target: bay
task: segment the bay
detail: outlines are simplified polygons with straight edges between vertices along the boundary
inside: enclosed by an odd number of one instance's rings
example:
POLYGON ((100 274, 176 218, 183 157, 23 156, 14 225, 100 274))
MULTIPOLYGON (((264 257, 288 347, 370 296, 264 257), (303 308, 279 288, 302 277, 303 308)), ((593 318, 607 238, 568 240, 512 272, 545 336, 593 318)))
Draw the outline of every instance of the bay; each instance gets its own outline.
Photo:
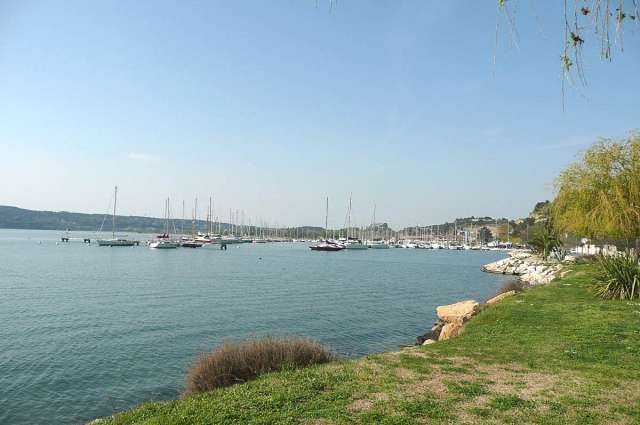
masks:
POLYGON ((480 266, 506 256, 504 252, 399 249, 329 252, 312 252, 305 243, 247 244, 230 246, 228 250, 202 249, 152 250, 146 247, 111 248, 78 242, 60 243, 61 232, 0 229, 0 424, 76 424, 132 407, 144 401, 177 398, 187 369, 200 352, 207 351, 225 339, 238 339, 263 335, 296 335, 313 337, 345 357, 398 349, 429 329, 436 319, 435 306, 470 298, 483 300, 495 293, 506 278, 481 272, 480 266))

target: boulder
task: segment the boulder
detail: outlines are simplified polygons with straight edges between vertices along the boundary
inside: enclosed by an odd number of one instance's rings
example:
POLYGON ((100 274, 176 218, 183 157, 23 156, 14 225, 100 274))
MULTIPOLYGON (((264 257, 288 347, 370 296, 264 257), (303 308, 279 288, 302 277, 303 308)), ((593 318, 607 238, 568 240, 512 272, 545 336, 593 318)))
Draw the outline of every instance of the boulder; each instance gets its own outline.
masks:
POLYGON ((465 322, 461 318, 456 320, 452 321, 445 324, 442 329, 438 340, 446 340, 453 337, 457 336, 461 331, 465 322))
POLYGON ((448 305, 438 306, 436 310, 438 318, 443 321, 449 323, 458 320, 465 321, 474 315, 479 306, 479 303, 473 300, 468 300, 448 305))
POLYGON ((416 338, 416 345, 424 345, 425 341, 430 340, 437 341, 440 335, 442 327, 446 324, 441 321, 436 322, 430 331, 416 338))
POLYGON ((435 343, 436 341, 432 339, 427 339, 421 344, 424 345, 429 345, 435 343))
POLYGON ((436 323, 435 323, 433 327, 431 329, 428 339, 438 340, 440 334, 442 329, 445 324, 444 322, 440 321, 436 323))
POLYGON ((486 301, 486 304, 493 304, 498 302, 505 298, 510 296, 515 295, 516 291, 514 290, 510 290, 512 291, 505 292, 497 295, 490 299, 486 301))

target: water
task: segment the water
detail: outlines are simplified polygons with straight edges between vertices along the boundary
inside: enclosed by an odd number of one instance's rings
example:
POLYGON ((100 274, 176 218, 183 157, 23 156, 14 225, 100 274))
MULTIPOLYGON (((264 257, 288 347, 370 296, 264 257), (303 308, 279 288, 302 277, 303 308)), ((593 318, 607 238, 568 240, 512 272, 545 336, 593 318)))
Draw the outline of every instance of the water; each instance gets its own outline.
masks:
POLYGON ((185 371, 200 351, 207 351, 224 339, 264 334, 313 336, 347 357, 397 349, 401 345, 411 343, 434 323, 436 306, 467 298, 484 299, 495 292, 505 277, 481 273, 479 266, 505 256, 496 252, 392 249, 329 253, 309 251, 307 244, 248 244, 229 247, 228 251, 209 249, 152 250, 146 247, 112 248, 76 243, 59 244, 60 231, 0 230, 0 424, 74 424, 130 408, 143 401, 174 398, 182 388, 185 371))

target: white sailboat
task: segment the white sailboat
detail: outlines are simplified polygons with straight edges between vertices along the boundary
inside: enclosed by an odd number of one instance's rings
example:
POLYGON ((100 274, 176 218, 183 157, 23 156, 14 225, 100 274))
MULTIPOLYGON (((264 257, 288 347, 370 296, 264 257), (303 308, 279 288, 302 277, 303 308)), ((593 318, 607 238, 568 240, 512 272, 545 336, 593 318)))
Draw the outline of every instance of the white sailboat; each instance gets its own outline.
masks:
POLYGON ((165 212, 165 217, 166 223, 165 228, 165 232, 162 237, 150 242, 148 247, 155 249, 174 249, 179 246, 178 242, 174 241, 170 239, 170 228, 169 224, 170 218, 169 205, 170 205, 168 197, 166 201, 165 212))
POLYGON ((339 251, 345 249, 344 245, 328 239, 328 196, 326 199, 325 228, 325 237, 324 241, 320 241, 318 244, 308 247, 313 251, 323 251, 328 252, 339 251))
POLYGON ((388 249, 390 245, 381 240, 377 239, 377 235, 376 212, 376 206, 374 203, 373 217, 372 224, 373 230, 372 228, 373 234, 371 239, 368 243, 368 247, 372 249, 388 249))
POLYGON ((347 238, 345 244, 345 249, 352 250, 364 250, 368 249, 368 245, 364 244, 361 240, 356 238, 355 236, 351 236, 351 222, 352 200, 352 194, 350 194, 349 201, 348 213, 347 234, 347 238))
POLYGON ((114 193, 114 203, 112 219, 112 239, 98 239, 97 242, 99 246, 108 246, 112 247, 129 246, 139 245, 139 241, 131 240, 124 238, 120 238, 116 237, 116 215, 117 193, 117 186, 115 186, 114 193))
POLYGON ((203 242, 196 240, 196 233, 197 213, 198 205, 196 196, 194 203, 193 215, 192 220, 192 225, 191 238, 186 238, 184 236, 181 240, 180 245, 181 247, 190 248, 199 248, 203 246, 203 242))
POLYGON ((213 199, 214 198, 210 197, 209 202, 209 208, 207 218, 207 233, 199 236, 194 240, 203 243, 203 248, 214 248, 219 249, 219 245, 221 241, 220 235, 215 235, 213 231, 213 199))

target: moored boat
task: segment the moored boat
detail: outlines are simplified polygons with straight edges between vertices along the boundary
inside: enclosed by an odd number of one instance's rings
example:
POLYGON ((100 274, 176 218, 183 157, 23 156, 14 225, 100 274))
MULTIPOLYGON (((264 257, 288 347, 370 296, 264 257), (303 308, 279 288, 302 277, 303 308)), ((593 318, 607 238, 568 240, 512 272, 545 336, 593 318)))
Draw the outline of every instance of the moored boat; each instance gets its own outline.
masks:
POLYGON ((325 240, 315 245, 308 247, 313 251, 325 251, 327 252, 340 251, 346 248, 343 244, 337 243, 328 239, 328 196, 326 199, 325 229, 325 240))
POLYGON ((369 246, 356 239, 348 239, 344 245, 345 250, 346 249, 353 250, 365 250, 369 248, 369 246))
POLYGON ((113 238, 109 239, 101 239, 97 240, 98 245, 101 246, 117 247, 126 246, 134 246, 139 245, 139 241, 130 240, 122 238, 113 238))
POLYGON ((159 249, 173 249, 178 248, 179 244, 178 242, 166 239, 162 239, 158 240, 152 241, 148 244, 150 248, 159 249))
POLYGON ((388 249, 389 247, 389 245, 381 241, 370 241, 368 245, 369 248, 374 249, 388 249))
POLYGON ((116 237, 116 217, 117 195, 117 186, 115 186, 114 191, 114 204, 112 218, 112 238, 108 239, 98 239, 97 242, 99 246, 120 247, 128 247, 136 245, 139 245, 139 241, 135 240, 131 240, 121 237, 116 237))
POLYGON ((190 248, 199 248, 203 246, 204 245, 203 243, 193 239, 188 239, 190 240, 181 240, 180 245, 181 247, 190 248))
POLYGON ((316 245, 310 246, 310 249, 314 251, 339 251, 345 249, 344 245, 328 241, 324 241, 316 245))
POLYGON ((165 204, 165 231, 162 235, 158 235, 156 239, 149 242, 149 247, 155 249, 174 249, 178 247, 179 243, 170 239, 170 201, 168 197, 165 204))

